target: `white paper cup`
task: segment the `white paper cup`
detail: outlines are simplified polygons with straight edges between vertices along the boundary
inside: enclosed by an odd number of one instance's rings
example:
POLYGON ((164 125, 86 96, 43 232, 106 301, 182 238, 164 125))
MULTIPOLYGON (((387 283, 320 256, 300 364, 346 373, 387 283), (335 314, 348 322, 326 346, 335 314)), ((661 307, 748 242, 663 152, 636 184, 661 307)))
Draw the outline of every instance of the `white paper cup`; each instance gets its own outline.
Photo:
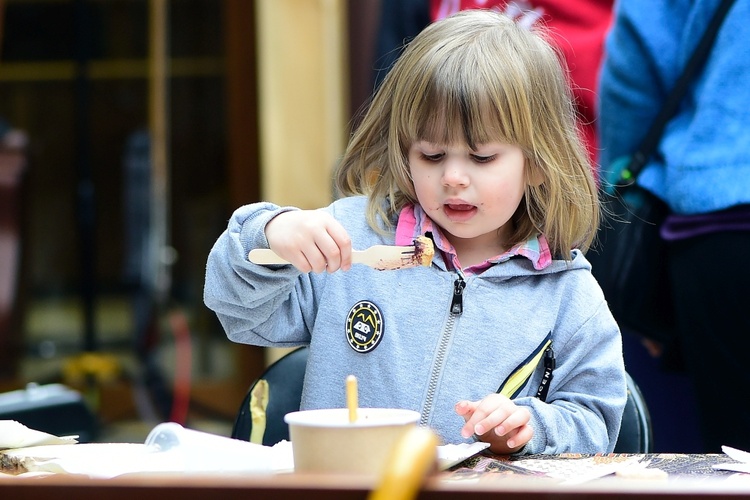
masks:
POLYGON ((289 427, 293 451, 294 467, 296 472, 315 473, 338 473, 364 475, 378 477, 382 474, 390 452, 400 437, 410 428, 415 426, 420 417, 419 413, 411 410, 378 408, 359 408, 357 412, 357 420, 350 424, 348 408, 334 409, 308 410, 289 413, 284 417, 289 427))

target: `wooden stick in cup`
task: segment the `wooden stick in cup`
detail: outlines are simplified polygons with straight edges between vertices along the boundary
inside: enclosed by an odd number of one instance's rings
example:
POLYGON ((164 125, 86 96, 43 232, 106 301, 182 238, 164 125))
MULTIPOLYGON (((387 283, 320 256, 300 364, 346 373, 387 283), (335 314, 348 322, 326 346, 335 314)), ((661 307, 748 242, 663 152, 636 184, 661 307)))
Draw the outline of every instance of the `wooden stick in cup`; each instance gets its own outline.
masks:
POLYGON ((346 387, 347 405, 349 412, 349 423, 354 423, 357 419, 358 397, 358 393, 357 380, 354 375, 349 375, 346 380, 346 387))

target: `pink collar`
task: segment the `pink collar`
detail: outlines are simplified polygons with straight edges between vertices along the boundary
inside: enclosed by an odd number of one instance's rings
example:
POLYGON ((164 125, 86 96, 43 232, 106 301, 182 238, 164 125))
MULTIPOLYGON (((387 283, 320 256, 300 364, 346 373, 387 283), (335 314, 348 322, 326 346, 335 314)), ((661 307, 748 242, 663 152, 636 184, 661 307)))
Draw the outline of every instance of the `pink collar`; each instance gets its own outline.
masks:
MULTIPOLYGON (((444 259, 448 265, 455 269, 461 268, 454 248, 450 242, 444 238, 440 229, 424 212, 419 205, 406 205, 400 212, 396 228, 395 244, 405 246, 412 245, 415 238, 428 232, 432 233, 433 240, 436 248, 442 252, 444 259)), ((518 244, 505 252, 482 263, 463 270, 466 274, 479 274, 495 264, 506 261, 515 256, 522 256, 528 258, 532 263, 535 269, 540 270, 551 264, 552 260, 548 243, 543 235, 539 234, 525 242, 518 244)))

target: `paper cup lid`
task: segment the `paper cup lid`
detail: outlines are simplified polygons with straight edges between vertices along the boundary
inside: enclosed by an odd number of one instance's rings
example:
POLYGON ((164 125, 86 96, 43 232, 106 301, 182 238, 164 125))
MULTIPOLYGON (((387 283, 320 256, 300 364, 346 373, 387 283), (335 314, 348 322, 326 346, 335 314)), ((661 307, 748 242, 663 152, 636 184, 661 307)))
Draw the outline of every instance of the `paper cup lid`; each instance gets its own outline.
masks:
POLYGON ((416 411, 404 409, 376 408, 359 408, 357 412, 357 421, 349 423, 348 409, 344 408, 330 409, 304 410, 286 414, 284 418, 286 424, 315 427, 340 427, 344 426, 367 427, 390 425, 403 425, 414 424, 420 419, 420 414, 416 411))

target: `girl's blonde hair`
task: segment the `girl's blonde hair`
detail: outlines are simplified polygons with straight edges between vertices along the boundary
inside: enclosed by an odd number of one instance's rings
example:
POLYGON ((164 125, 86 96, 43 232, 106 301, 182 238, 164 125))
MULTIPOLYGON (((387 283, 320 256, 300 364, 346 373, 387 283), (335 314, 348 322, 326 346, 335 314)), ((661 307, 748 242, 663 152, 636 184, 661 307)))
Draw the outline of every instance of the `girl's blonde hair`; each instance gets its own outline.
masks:
POLYGON ((587 249, 593 240, 599 221, 599 207, 596 185, 586 151, 579 135, 569 84, 558 53, 541 34, 529 31, 500 13, 487 10, 466 10, 428 26, 408 45, 375 94, 360 125, 353 134, 336 174, 336 186, 342 195, 369 195, 367 222, 377 230, 390 229, 395 216, 406 203, 418 203, 408 164, 408 152, 414 142, 424 140, 438 144, 465 144, 472 148, 484 143, 495 141, 518 145, 525 154, 527 185, 524 199, 513 218, 515 230, 509 245, 520 243, 541 232, 546 238, 554 255, 570 260, 570 248, 587 249))

